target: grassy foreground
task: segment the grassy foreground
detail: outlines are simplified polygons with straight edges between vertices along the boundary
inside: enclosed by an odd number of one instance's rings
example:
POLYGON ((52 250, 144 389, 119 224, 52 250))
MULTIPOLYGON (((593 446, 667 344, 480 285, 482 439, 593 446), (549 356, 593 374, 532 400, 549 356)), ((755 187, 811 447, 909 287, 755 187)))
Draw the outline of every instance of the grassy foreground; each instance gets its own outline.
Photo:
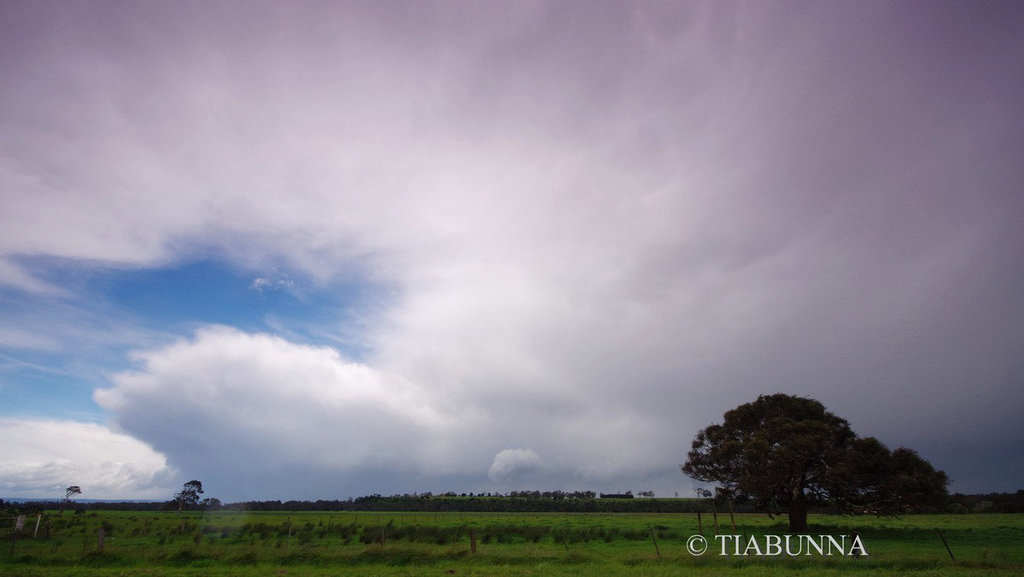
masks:
MULTIPOLYGON (((698 519, 694 514, 593 514, 451 513, 429 514, 331 512, 275 513, 219 512, 200 514, 129 512, 94 512, 43 516, 37 536, 33 539, 37 519, 28 517, 21 537, 0 543, 0 576, 192 576, 463 575, 486 576, 537 575, 709 575, 752 576, 890 574, 974 576, 1024 575, 1024 515, 923 515, 889 519, 869 517, 812 516, 810 533, 842 537, 857 533, 868 555, 857 557, 835 553, 827 555, 736 556, 731 544, 722 556, 710 514, 703 515, 703 534, 710 543, 709 551, 697 557, 687 549, 687 540, 698 532, 698 519), (940 530, 956 560, 952 560, 940 536, 940 530), (104 546, 100 551, 99 534, 102 528, 104 546)), ((743 544, 752 536, 764 547, 764 535, 786 533, 785 519, 770 519, 761 515, 736 515, 734 532, 727 514, 719 516, 719 533, 743 535, 743 544)))

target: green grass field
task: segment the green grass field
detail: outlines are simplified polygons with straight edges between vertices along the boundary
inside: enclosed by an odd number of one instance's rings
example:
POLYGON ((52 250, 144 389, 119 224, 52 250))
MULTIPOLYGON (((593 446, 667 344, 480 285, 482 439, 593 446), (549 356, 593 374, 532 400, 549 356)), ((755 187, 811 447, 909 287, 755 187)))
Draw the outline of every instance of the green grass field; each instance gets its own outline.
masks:
MULTIPOLYGON (((840 536, 856 532, 868 554, 860 557, 838 555, 722 556, 715 542, 711 515, 704 515, 703 533, 712 543, 707 553, 696 557, 687 550, 687 539, 698 532, 697 515, 689 514, 357 513, 353 512, 252 513, 224 512, 193 514, 120 512, 91 512, 83 514, 46 515, 40 526, 38 537, 32 538, 37 519, 27 518, 25 532, 15 542, 9 538, 0 545, 0 576, 155 576, 212 575, 216 576, 441 575, 509 576, 514 575, 692 575, 766 576, 855 574, 886 575, 1024 575, 1024 515, 915 515, 891 519, 839 516, 812 516, 810 533, 840 536), (952 561, 937 531, 943 534, 957 561, 952 561), (104 529, 104 550, 98 550, 98 531, 104 529), (470 550, 475 536, 476 552, 470 550)), ((757 515, 736 515, 736 532, 745 538, 785 533, 787 520, 757 515)), ((719 533, 734 534, 728 515, 719 516, 719 533)))

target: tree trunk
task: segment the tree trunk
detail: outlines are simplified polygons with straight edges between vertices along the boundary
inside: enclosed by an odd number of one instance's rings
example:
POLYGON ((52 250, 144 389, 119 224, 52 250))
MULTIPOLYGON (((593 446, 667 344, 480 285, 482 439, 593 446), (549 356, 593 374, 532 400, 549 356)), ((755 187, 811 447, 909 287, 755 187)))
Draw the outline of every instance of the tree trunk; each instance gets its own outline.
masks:
POLYGON ((792 500, 789 506, 789 531, 792 533, 806 533, 808 530, 807 518, 808 508, 806 500, 803 497, 792 500))

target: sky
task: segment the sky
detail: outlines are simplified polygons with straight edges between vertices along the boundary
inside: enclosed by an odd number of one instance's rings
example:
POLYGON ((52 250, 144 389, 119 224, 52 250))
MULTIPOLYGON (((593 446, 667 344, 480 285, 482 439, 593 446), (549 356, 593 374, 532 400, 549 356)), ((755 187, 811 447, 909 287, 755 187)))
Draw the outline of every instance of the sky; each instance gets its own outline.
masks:
POLYGON ((10 1, 0 2, 0 446, 0 498, 62 497, 66 485, 80 485, 82 498, 167 500, 191 478, 220 500, 344 498, 370 494, 536 490, 654 491, 658 496, 691 496, 697 485, 678 470, 697 432, 740 404, 777 392, 816 398, 862 435, 914 449, 950 476, 955 493, 1016 491, 1024 485, 1024 9, 1020 2, 257 2, 10 1))

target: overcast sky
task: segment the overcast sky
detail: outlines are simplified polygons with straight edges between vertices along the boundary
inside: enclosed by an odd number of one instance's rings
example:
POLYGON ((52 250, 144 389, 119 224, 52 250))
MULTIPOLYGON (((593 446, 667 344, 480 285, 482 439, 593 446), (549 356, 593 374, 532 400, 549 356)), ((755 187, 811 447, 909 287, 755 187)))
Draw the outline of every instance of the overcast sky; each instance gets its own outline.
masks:
POLYGON ((1014 491, 1024 487, 1024 9, 1020 2, 6 2, 0 3, 0 450, 0 497, 59 497, 68 484, 81 485, 83 498, 168 498, 191 478, 222 500, 350 497, 373 493, 579 489, 692 495, 695 484, 678 470, 696 433, 739 404, 776 391, 817 398, 864 436, 912 448, 951 476, 953 492, 1014 491))

